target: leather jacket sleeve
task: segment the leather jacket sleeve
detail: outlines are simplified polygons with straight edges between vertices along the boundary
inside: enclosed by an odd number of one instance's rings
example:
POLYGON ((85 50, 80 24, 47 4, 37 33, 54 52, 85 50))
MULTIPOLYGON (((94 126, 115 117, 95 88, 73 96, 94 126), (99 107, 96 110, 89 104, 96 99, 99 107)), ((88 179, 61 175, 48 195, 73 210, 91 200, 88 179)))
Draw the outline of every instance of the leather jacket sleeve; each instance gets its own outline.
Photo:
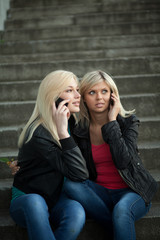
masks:
POLYGON ((139 121, 136 117, 136 116, 133 115, 120 121, 120 125, 118 121, 113 121, 106 124, 102 127, 102 133, 104 141, 110 145, 110 149, 113 159, 114 162, 117 168, 117 169, 121 170, 127 168, 130 164, 132 161, 133 156, 135 152, 136 150, 137 152, 137 143, 136 143, 138 135, 138 131, 139 121))
POLYGON ((54 141, 49 141, 49 139, 44 136, 43 137, 37 136, 39 137, 34 137, 34 148, 36 148, 39 155, 38 157, 42 158, 43 160, 47 161, 53 171, 58 171, 64 175, 66 177, 74 181, 82 181, 87 179, 89 174, 86 165, 86 163, 82 155, 80 150, 76 144, 72 137, 67 138, 61 141, 62 150, 54 141))

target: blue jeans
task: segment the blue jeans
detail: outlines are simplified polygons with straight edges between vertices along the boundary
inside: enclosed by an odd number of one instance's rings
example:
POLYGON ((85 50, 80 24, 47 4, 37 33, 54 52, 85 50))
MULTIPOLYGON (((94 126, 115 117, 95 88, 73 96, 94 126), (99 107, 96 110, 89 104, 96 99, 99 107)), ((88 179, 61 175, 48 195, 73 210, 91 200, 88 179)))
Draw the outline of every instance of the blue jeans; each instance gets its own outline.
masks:
POLYGON ((82 206, 77 202, 68 198, 64 193, 62 193, 59 200, 56 205, 52 208, 50 212, 48 211, 48 207, 43 197, 37 194, 28 194, 18 197, 11 202, 10 211, 11 216, 16 223, 21 226, 27 228, 28 234, 30 240, 72 240, 76 240, 83 227, 85 222, 85 212, 82 206), (54 232, 51 226, 51 222, 53 224, 54 232))
POLYGON ((83 182, 73 182, 67 179, 64 185, 64 189, 66 193, 70 198, 75 200, 79 202, 85 209, 87 214, 94 219, 102 224, 105 228, 107 232, 108 239, 121 240, 136 240, 135 225, 135 221, 139 219, 145 215, 150 209, 150 205, 147 206, 141 196, 136 193, 129 188, 119 189, 115 190, 106 188, 95 183, 93 181, 87 180, 83 182))

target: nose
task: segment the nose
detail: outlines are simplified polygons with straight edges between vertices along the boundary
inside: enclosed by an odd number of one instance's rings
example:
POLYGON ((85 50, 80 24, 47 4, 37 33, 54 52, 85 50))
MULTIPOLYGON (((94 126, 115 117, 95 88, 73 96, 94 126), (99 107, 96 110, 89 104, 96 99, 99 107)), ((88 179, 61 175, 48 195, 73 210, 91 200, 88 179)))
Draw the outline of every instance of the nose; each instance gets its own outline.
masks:
POLYGON ((98 98, 96 99, 101 99, 102 97, 102 96, 101 92, 97 92, 96 97, 98 98))
POLYGON ((75 91, 75 98, 80 98, 81 97, 80 93, 76 90, 75 91))

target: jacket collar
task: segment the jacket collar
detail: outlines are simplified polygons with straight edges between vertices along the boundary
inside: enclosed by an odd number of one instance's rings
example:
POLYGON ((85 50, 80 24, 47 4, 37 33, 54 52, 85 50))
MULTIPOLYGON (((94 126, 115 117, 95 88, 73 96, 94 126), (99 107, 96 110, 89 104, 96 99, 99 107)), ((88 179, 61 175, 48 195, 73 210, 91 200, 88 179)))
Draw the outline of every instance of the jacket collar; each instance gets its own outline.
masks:
MULTIPOLYGON (((87 127, 82 128, 80 124, 80 121, 75 127, 73 131, 73 134, 77 136, 78 137, 84 138, 88 138, 89 134, 89 128, 87 127)), ((123 129, 125 119, 121 116, 119 114, 117 117, 117 121, 119 124, 121 129, 122 127, 123 129)))

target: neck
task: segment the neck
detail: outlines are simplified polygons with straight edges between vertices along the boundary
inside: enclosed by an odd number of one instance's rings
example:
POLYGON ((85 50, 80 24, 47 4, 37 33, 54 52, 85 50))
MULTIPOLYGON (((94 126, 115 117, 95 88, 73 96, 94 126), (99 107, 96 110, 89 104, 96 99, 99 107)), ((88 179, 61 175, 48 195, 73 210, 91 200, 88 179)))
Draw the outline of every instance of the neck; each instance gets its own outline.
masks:
POLYGON ((108 121, 108 116, 106 112, 102 113, 90 113, 90 119, 91 117, 90 125, 95 126, 102 126, 108 122, 109 120, 108 121))

